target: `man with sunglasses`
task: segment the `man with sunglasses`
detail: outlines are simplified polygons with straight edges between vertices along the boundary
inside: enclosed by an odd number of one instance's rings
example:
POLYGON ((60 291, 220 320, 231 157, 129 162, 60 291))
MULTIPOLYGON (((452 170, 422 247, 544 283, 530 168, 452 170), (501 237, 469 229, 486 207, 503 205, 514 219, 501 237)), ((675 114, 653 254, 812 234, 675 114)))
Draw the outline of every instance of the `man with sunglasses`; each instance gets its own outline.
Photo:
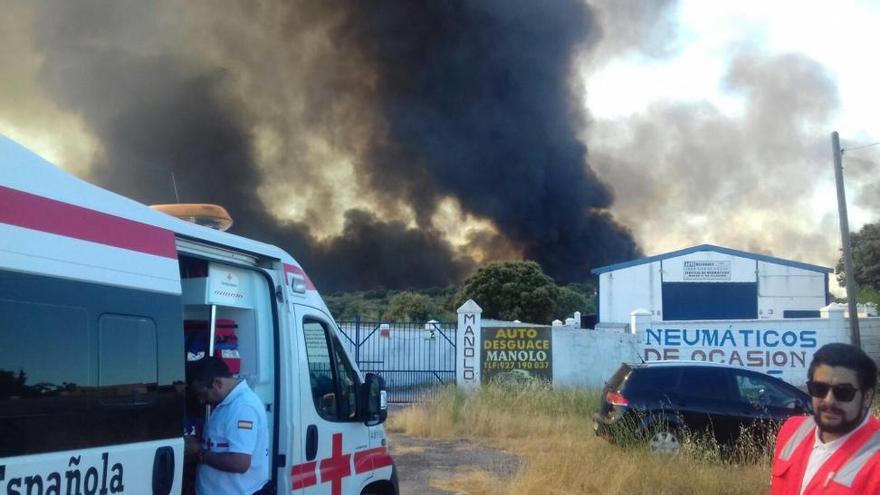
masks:
POLYGON ((779 431, 772 469, 771 495, 860 494, 880 494, 880 422, 869 413, 877 380, 877 365, 858 346, 836 343, 823 346, 815 353, 809 368, 807 387, 812 399, 813 416, 790 417, 779 431))

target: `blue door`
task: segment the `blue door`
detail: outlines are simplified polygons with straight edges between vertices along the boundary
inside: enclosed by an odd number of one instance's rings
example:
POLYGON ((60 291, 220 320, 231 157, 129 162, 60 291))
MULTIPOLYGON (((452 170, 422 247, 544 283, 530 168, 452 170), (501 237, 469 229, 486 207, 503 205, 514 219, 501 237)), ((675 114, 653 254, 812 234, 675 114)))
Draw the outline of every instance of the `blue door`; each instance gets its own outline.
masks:
POLYGON ((732 319, 757 319, 757 283, 704 283, 664 282, 662 286, 663 320, 709 320, 732 319))

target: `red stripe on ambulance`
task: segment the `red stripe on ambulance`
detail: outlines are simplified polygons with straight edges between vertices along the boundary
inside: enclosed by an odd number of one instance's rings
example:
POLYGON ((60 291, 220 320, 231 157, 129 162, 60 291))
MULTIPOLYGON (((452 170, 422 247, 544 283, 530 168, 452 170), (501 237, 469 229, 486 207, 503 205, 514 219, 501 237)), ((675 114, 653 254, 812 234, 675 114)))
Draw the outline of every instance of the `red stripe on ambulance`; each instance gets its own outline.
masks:
POLYGON ((307 290, 314 290, 316 289, 313 283, 303 269, 295 265, 284 263, 285 283, 289 285, 290 281, 287 275, 291 273, 303 276, 304 277, 307 290))
POLYGON ((292 479, 292 489, 294 490, 309 487, 317 484, 317 478, 315 470, 317 463, 317 461, 307 463, 293 466, 291 471, 292 479))
MULTIPOLYGON (((342 485, 342 480, 352 474, 351 463, 352 454, 343 454, 342 441, 343 437, 341 433, 334 433, 332 439, 332 451, 330 457, 320 460, 293 466, 291 470, 292 482, 292 490, 300 489, 316 485, 318 481, 315 468, 319 465, 319 469, 321 476, 321 483, 331 482, 331 495, 341 495, 342 485)), ((354 453, 354 474, 359 474, 393 465, 392 458, 385 447, 359 451, 354 453)))
POLYGON ((354 453, 354 461, 355 473, 359 474, 385 467, 392 466, 393 462, 392 458, 385 447, 376 448, 354 453))
POLYGON ((173 259, 178 259, 173 232, 164 229, 82 207, 5 187, 0 186, 0 222, 20 227, 130 250, 173 259))

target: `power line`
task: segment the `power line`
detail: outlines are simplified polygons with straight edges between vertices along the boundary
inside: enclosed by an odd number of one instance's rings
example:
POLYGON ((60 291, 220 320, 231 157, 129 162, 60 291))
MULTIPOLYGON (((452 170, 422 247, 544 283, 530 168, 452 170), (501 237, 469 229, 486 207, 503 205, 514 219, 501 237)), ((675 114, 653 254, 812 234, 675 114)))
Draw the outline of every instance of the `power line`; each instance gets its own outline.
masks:
POLYGON ((849 148, 842 148, 841 151, 842 152, 858 150, 875 146, 880 145, 880 142, 875 142, 870 144, 849 148))

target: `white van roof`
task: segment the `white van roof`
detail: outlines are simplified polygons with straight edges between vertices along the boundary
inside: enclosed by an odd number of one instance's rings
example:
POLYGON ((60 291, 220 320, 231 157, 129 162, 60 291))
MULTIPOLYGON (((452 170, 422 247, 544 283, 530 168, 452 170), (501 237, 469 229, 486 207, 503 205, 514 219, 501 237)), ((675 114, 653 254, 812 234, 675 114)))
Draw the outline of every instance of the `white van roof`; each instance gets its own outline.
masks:
MULTIPOLYGON (((302 272, 302 267, 287 253, 276 246, 194 224, 154 210, 139 202, 104 189, 73 176, 28 149, 0 133, 0 187, 17 200, 22 199, 21 193, 55 200, 59 204, 72 205, 140 224, 172 232, 177 236, 277 260, 293 267, 295 272, 302 272)), ((0 215, 0 223, 5 223, 4 218, 0 215)), ((168 247, 156 248, 168 251, 168 247)), ((314 287, 309 283, 309 289, 314 287)))
POLYGON ((5 164, 0 169, 0 184, 22 191, 132 220, 170 230, 180 235, 251 252, 257 254, 292 262, 293 258, 276 246, 193 224, 156 211, 141 203, 99 187, 73 176, 26 148, 0 134, 0 156, 5 164))

